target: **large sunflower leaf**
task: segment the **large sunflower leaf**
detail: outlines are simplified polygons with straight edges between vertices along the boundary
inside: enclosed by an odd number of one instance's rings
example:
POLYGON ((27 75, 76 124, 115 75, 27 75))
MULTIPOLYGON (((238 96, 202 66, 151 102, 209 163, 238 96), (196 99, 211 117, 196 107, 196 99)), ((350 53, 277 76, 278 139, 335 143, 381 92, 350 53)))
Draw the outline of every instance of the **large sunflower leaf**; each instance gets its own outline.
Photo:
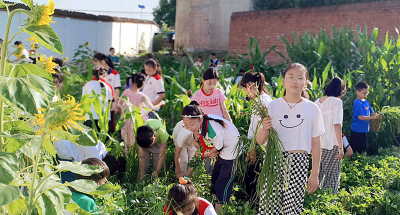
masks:
MULTIPOLYGON (((39 193, 43 193, 38 199, 36 203, 36 207, 38 210, 39 214, 65 214, 66 210, 64 209, 69 202, 71 197, 71 193, 67 186, 61 186, 62 184, 58 182, 48 179, 38 188, 36 196, 39 193)), ((40 179, 39 182, 40 183, 42 179, 40 179)))
POLYGON ((50 73, 47 71, 34 64, 18 64, 14 65, 14 64, 7 63, 6 76, 11 77, 19 77, 23 76, 32 75, 30 74, 41 76, 52 81, 53 79, 51 73, 50 73))
POLYGON ((7 184, 11 183, 14 180, 16 172, 17 172, 18 168, 17 158, 15 154, 13 153, 0 152, 0 183, 7 184))
POLYGON ((60 40, 57 35, 54 31, 50 26, 44 25, 39 26, 31 25, 30 27, 24 28, 20 27, 23 31, 35 38, 38 42, 46 48, 60 54, 63 54, 63 48, 60 40))
POLYGON ((31 114, 37 113, 37 109, 45 106, 48 102, 49 98, 53 97, 55 91, 54 89, 54 85, 51 81, 39 76, 35 75, 29 75, 25 77, 0 77, 0 97, 2 97, 11 103, 15 106, 31 114))
POLYGON ((0 206, 3 206, 8 204, 12 202, 16 199, 18 198, 20 192, 18 187, 11 185, 7 185, 0 183, 0 206))

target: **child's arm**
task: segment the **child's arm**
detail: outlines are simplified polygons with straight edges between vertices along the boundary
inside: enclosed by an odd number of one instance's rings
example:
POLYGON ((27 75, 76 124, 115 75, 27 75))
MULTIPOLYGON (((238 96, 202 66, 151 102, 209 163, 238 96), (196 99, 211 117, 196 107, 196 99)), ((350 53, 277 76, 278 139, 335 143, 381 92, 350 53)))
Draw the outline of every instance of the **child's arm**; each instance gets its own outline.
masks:
POLYGON ((115 88, 114 91, 114 95, 115 99, 114 97, 115 102, 115 106, 117 106, 113 108, 118 109, 118 105, 117 104, 119 100, 120 93, 120 89, 119 88, 115 88))
POLYGON ((266 118, 264 118, 262 122, 262 126, 258 131, 256 135, 256 140, 258 144, 263 145, 264 145, 266 139, 269 134, 269 129, 272 128, 272 121, 270 117, 266 118))
POLYGON ((183 177, 183 175, 180 169, 179 157, 182 150, 182 147, 180 147, 176 146, 175 158, 176 172, 176 178, 180 179, 178 178, 183 177))
POLYGON ((214 147, 212 150, 209 150, 211 151, 206 153, 205 152, 204 157, 214 157, 219 154, 218 150, 214 147))
POLYGON ((158 174, 161 170, 164 164, 165 158, 165 154, 167 143, 162 143, 160 148, 159 159, 156 171, 155 170, 152 174, 153 176, 157 176, 158 174))
POLYGON ((358 118, 359 120, 364 121, 376 119, 381 119, 381 116, 380 115, 375 113, 371 113, 371 116, 367 116, 359 115, 358 118))
POLYGON ((165 105, 165 102, 163 101, 159 102, 158 104, 154 105, 150 102, 150 100, 147 96, 143 96, 142 98, 142 102, 150 109, 154 111, 155 110, 159 109, 161 106, 165 105))
POLYGON ((226 108, 226 106, 224 102, 221 102, 221 109, 223 113, 224 118, 229 121, 232 122, 232 120, 226 108))
POLYGON ((145 174, 145 161, 146 163, 145 153, 143 148, 139 146, 138 149, 139 147, 139 179, 142 180, 144 178, 145 174))
POLYGON ((307 189, 309 193, 313 193, 314 192, 318 189, 319 185, 318 177, 319 173, 320 162, 321 158, 321 137, 320 136, 312 138, 312 144, 311 148, 312 158, 312 169, 311 174, 308 180, 308 182, 307 189))
POLYGON ((153 102, 153 105, 156 105, 162 101, 165 97, 165 93, 159 93, 161 94, 157 94, 159 95, 157 99, 153 102))
POLYGON ((334 124, 334 128, 337 140, 338 140, 339 148, 338 146, 339 155, 335 157, 338 159, 342 159, 344 154, 343 151, 343 143, 342 132, 342 128, 341 124, 334 124))

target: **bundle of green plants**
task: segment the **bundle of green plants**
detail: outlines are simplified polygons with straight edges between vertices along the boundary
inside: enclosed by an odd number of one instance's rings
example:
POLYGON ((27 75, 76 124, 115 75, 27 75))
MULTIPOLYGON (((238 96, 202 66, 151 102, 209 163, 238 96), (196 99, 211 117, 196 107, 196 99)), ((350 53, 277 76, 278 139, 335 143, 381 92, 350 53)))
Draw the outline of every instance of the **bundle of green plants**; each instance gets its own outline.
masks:
MULTIPOLYGON (((287 178, 286 161, 283 156, 282 149, 283 149, 283 145, 278 133, 274 128, 271 128, 267 137, 263 142, 267 142, 267 146, 261 146, 262 152, 262 156, 258 156, 263 159, 263 163, 261 171, 260 171, 257 183, 257 196, 260 197, 262 192, 266 196, 267 200, 266 200, 265 204, 271 204, 272 208, 277 207, 277 205, 274 205, 269 197, 273 194, 274 191, 277 196, 281 188, 286 185, 281 182, 285 181, 287 180, 281 180, 281 177, 287 178)), ((247 154, 257 150, 258 145, 256 139, 257 134, 261 126, 262 120, 260 120, 256 127, 255 135, 251 140, 246 137, 241 137, 237 147, 238 152, 238 156, 247 154)), ((253 99, 249 104, 250 113, 258 116, 262 119, 269 117, 268 110, 262 103, 261 99, 253 99)))

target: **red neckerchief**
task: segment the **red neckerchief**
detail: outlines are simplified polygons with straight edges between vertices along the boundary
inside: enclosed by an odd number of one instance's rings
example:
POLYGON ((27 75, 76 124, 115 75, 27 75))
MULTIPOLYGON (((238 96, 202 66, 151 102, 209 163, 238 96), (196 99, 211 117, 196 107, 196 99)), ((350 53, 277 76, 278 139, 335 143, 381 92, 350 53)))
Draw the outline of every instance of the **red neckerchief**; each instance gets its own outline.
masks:
MULTIPOLYGON (((112 97, 114 98, 114 89, 112 87, 105 79, 101 78, 100 77, 100 81, 104 83, 109 86, 112 93, 112 97)), ((98 79, 96 78, 94 78, 91 80, 98 81, 98 79)))
POLYGON ((204 135, 205 137, 208 130, 208 120, 203 120, 203 124, 202 133, 200 135, 200 142, 203 148, 202 157, 203 161, 204 159, 204 155, 206 151, 207 150, 211 150, 215 147, 211 147, 207 146, 207 145, 204 140, 204 135))

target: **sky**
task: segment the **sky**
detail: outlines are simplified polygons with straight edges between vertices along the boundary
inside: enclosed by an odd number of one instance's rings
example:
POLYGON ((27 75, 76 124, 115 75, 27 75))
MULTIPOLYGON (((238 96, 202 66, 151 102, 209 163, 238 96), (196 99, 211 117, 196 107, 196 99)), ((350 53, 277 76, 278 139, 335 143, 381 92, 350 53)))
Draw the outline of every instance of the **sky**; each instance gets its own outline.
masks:
MULTIPOLYGON (((154 8, 158 6, 159 0, 52 0, 55 4, 56 9, 60 9, 76 11, 95 14, 98 15, 106 15, 120 17, 136 18, 139 19, 141 18, 141 9, 138 8, 138 5, 144 5, 145 7, 142 12, 142 19, 153 20, 152 12, 154 8)), ((48 3, 48 0, 34 0, 35 3, 41 4, 48 3)))

